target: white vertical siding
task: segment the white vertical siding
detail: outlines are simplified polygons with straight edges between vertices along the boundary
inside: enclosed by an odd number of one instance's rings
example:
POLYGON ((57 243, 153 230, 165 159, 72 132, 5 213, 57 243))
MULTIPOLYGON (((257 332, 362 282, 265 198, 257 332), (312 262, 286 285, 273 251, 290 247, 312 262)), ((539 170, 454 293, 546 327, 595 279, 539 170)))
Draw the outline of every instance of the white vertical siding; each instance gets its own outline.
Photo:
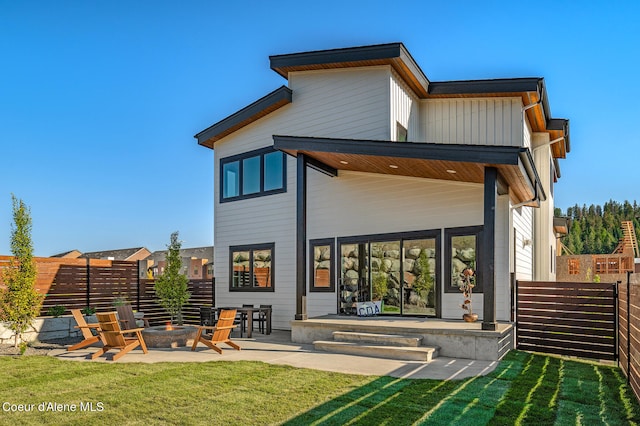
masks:
POLYGON ((510 209, 509 195, 498 196, 496 211, 495 246, 495 290, 496 320, 501 321, 510 321, 511 317, 511 291, 510 268, 509 262, 510 254, 510 238, 511 234, 509 221, 510 209))
POLYGON ((289 85, 293 92, 293 116, 285 129, 278 129, 280 134, 362 139, 389 140, 389 80, 390 72, 389 67, 372 67, 298 73, 290 73, 289 85))
POLYGON ((546 195, 547 197, 545 201, 541 201, 540 206, 534 213, 534 223, 535 259, 534 278, 537 280, 555 280, 555 265, 556 241, 553 229, 554 201, 551 189, 551 168, 552 154, 548 143, 550 139, 548 133, 533 133, 532 143, 534 148, 533 155, 536 168, 546 195))
POLYGON ((423 102, 421 109, 422 132, 427 142, 467 144, 515 146, 523 146, 523 136, 521 105, 522 101, 518 98, 479 98, 477 99, 431 99, 423 102))
POLYGON ((521 280, 533 280, 533 207, 520 207, 512 210, 512 219, 515 235, 515 258, 514 260, 516 279, 521 280), (526 240, 530 243, 525 244, 526 240))
POLYGON ((402 80, 395 72, 391 74, 390 83, 390 106, 391 110, 390 119, 390 140, 397 140, 396 130, 397 122, 407 130, 408 136, 408 141, 421 141, 419 113, 419 104, 418 99, 413 92, 402 80))

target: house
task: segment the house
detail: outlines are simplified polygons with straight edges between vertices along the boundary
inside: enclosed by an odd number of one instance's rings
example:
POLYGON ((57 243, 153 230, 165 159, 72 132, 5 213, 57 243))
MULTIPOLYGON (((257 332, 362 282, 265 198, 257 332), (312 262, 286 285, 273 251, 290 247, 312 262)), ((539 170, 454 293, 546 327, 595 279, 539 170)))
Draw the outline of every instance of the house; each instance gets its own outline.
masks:
POLYGON ((55 254, 49 257, 56 258, 69 258, 74 259, 79 258, 82 254, 83 253, 75 249, 69 251, 57 254, 55 254))
POLYGON ((215 151, 214 227, 216 304, 223 306, 266 303, 273 305, 273 327, 291 330, 291 321, 329 314, 354 314, 357 302, 379 300, 384 315, 461 319, 463 298, 458 288, 468 267, 475 273, 474 306, 485 330, 495 330, 499 321, 511 321, 513 279, 555 280, 556 241, 553 224, 553 187, 560 175, 559 162, 570 151, 569 120, 553 118, 543 77, 431 82, 402 43, 376 45, 270 56, 270 67, 288 83, 196 134, 197 143, 215 151))
POLYGON ((82 253, 78 258, 91 259, 121 260, 124 261, 135 261, 144 259, 152 253, 144 247, 137 247, 135 248, 120 249, 103 251, 82 253))
POLYGON ((118 249, 84 253, 77 250, 73 250, 66 252, 49 256, 55 258, 91 259, 117 260, 130 261, 142 260, 152 253, 144 247, 135 247, 137 248, 118 249))
POLYGON ((557 280, 564 282, 591 282, 595 281, 613 283, 618 281, 626 282, 628 273, 639 273, 640 251, 636 237, 635 229, 632 221, 622 221, 621 226, 623 235, 614 251, 610 254, 567 254, 557 257, 557 280))
MULTIPOLYGON (((181 273, 188 276, 189 279, 198 280, 213 278, 213 265, 214 249, 212 245, 206 247, 186 248, 180 249, 179 253, 182 263, 181 273)), ((162 274, 166 265, 167 250, 152 252, 148 257, 144 259, 144 265, 141 265, 141 272, 145 276, 140 278, 155 277, 162 274)))

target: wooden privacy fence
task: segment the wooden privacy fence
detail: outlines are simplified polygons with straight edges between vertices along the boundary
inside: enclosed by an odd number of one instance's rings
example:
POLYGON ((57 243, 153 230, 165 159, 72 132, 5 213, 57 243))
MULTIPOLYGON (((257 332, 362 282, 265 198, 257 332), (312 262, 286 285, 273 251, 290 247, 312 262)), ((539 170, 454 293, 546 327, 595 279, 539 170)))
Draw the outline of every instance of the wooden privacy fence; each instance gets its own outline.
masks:
MULTIPOLYGON (((49 308, 56 305, 64 306, 67 314, 72 309, 79 309, 90 306, 101 312, 112 310, 116 299, 122 299, 132 304, 134 309, 144 312, 151 323, 162 323, 170 320, 169 316, 157 302, 153 280, 142 279, 138 261, 122 261, 93 259, 35 258, 37 270, 36 290, 46 295, 40 315, 46 315, 49 308)), ((213 295, 213 280, 190 280, 188 286, 192 296, 184 309, 184 320, 188 323, 199 323, 199 307, 203 305, 213 306, 214 302, 213 295)), ((7 267, 12 259, 8 256, 0 256, 0 269, 7 267)))
POLYGON ((631 388, 640 402, 640 286, 638 274, 634 274, 628 273, 626 283, 619 285, 619 365, 626 377, 631 388))
POLYGON ((518 349, 604 360, 617 360, 617 285, 609 283, 575 283, 518 281, 516 285, 516 340, 518 349))

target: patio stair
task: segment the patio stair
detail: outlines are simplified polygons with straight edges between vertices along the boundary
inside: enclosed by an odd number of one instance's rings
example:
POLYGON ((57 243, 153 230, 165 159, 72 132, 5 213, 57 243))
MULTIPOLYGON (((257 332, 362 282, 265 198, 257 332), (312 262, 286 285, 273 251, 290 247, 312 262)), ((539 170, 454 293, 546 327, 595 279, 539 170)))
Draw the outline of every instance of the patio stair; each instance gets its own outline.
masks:
POLYGON ((334 341, 313 341, 315 349, 329 352, 374 357, 401 360, 407 360, 429 362, 438 355, 439 347, 421 346, 423 336, 390 334, 383 334, 359 332, 336 331, 332 333, 334 341))

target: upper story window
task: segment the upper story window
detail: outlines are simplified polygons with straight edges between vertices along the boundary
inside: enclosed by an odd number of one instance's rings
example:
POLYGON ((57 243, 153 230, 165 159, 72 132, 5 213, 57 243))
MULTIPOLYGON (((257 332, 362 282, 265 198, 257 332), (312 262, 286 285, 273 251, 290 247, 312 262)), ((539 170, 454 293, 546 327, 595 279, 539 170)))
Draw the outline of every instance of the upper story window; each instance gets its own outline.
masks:
POLYGON ((408 139, 408 132, 406 128, 399 123, 395 123, 397 124, 396 129, 396 141, 401 142, 406 142, 408 139))
POLYGON ((220 202, 224 202, 255 197, 277 193, 286 192, 286 166, 285 154, 270 147, 224 158, 220 160, 220 202))

